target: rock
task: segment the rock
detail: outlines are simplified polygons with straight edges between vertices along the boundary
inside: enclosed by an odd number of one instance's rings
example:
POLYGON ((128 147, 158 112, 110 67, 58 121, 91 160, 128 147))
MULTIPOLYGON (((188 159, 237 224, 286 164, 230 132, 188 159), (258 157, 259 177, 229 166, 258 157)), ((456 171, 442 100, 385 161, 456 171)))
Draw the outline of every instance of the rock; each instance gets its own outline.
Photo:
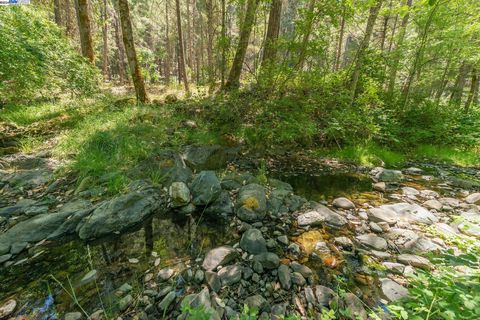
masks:
POLYGON ((322 216, 323 216, 325 223, 329 226, 335 228, 340 228, 347 224, 347 222, 345 218, 337 213, 322 205, 316 205, 315 210, 322 216))
POLYGON ((165 202, 162 198, 159 190, 151 188, 135 191, 115 197, 102 203, 94 210, 92 214, 84 218, 77 227, 79 237, 84 240, 98 238, 102 236, 110 235, 114 232, 120 232, 136 225, 163 207, 164 211, 165 202))
POLYGON ((262 220, 265 216, 267 207, 266 200, 266 195, 264 187, 257 184, 252 183, 242 187, 238 194, 236 208, 236 213, 238 218, 243 221, 250 222, 254 222, 262 220))
POLYGON ((194 178, 191 184, 192 203, 195 205, 199 205, 204 206, 209 204, 216 200, 222 191, 220 183, 214 171, 202 171, 194 178))
POLYGON ((432 224, 438 222, 438 218, 436 216, 426 209, 417 204, 401 203, 394 204, 388 205, 383 205, 379 208, 388 209, 396 212, 400 220, 410 222, 408 223, 432 224))
POLYGON ((286 246, 288 246, 289 242, 289 240, 287 236, 285 235, 280 235, 282 236, 278 236, 277 239, 278 242, 286 246))
POLYGON ((324 216, 323 216, 319 213, 316 211, 309 211, 297 217, 297 222, 300 227, 313 226, 318 226, 322 224, 325 220, 324 216))
POLYGON ((403 298, 408 296, 408 290, 396 282, 387 278, 382 278, 384 279, 380 279, 382 293, 386 297, 388 301, 392 302, 403 298))
POLYGON ((469 221, 463 221, 458 225, 458 229, 463 233, 469 236, 474 236, 472 237, 480 238, 480 225, 472 223, 469 221))
POLYGON ((234 159, 238 153, 238 148, 227 148, 217 145, 205 145, 195 146, 187 146, 183 156, 186 164, 193 169, 200 170, 216 170, 225 167, 228 162, 234 160, 234 159))
POLYGON ((315 295, 317 299, 318 304, 321 306, 327 307, 331 304, 330 303, 335 297, 336 296, 335 292, 331 289, 327 287, 321 285, 317 285, 316 287, 315 285, 315 295))
POLYGON ((290 262, 290 266, 294 272, 298 272, 304 276, 305 278, 309 278, 313 276, 313 272, 310 268, 295 261, 290 262))
POLYGON ((284 290, 290 290, 292 282, 291 279, 291 274, 290 269, 288 266, 284 265, 280 265, 278 269, 278 277, 281 285, 284 290))
POLYGON ((401 263, 428 270, 431 269, 431 264, 428 259, 425 258, 420 256, 409 254, 402 254, 398 256, 397 255, 397 260, 401 263))
POLYGON ((408 196, 416 196, 420 194, 420 193, 417 189, 410 187, 401 187, 403 195, 408 196))
POLYGON ((376 180, 380 182, 398 182, 403 181, 404 177, 401 171, 388 169, 380 168, 378 173, 375 176, 376 180))
POLYGON ((171 304, 175 299, 176 298, 176 294, 174 291, 170 291, 162 300, 158 305, 158 309, 162 311, 162 312, 166 311, 171 304))
POLYGON ((205 275, 205 274, 202 270, 198 269, 198 271, 197 269, 194 275, 194 281, 197 283, 202 283, 204 279, 205 275))
POLYGON ((9 185, 18 189, 22 188, 25 189, 33 189, 44 185, 54 178, 53 170, 42 168, 34 170, 19 170, 12 173, 7 176, 4 180, 8 182, 9 185))
POLYGON ((128 283, 124 283, 123 285, 119 287, 116 291, 116 295, 119 296, 123 296, 131 291, 132 291, 133 287, 128 283))
POLYGON ((220 265, 224 265, 234 260, 238 256, 238 252, 233 248, 229 246, 223 246, 210 250, 207 254, 202 265, 203 269, 210 271, 216 269, 220 265))
POLYGON ((232 266, 227 266, 222 268, 218 273, 218 277, 219 277, 221 281, 223 286, 229 286, 236 283, 240 281, 242 277, 242 267, 238 265, 230 265, 232 266))
POLYGON ((334 199, 332 205, 337 208, 346 209, 354 209, 355 207, 354 203, 348 199, 344 197, 341 197, 334 199))
POLYGON ((83 276, 79 283, 79 286, 81 286, 85 285, 94 281, 98 278, 98 274, 97 270, 93 269, 83 276))
POLYGON ((253 309, 258 310, 259 312, 263 311, 268 304, 266 299, 260 295, 257 294, 249 297, 244 300, 244 304, 247 305, 250 310, 253 309))
POLYGON ((369 224, 370 229, 374 232, 377 233, 382 233, 383 231, 383 229, 376 223, 372 221, 369 224))
POLYGON ((1 264, 11 259, 12 258, 12 254, 4 254, 6 255, 1 255, 0 258, 0 264, 1 264))
POLYGON ((337 237, 334 239, 334 243, 342 247, 346 248, 351 247, 353 246, 353 242, 347 237, 341 236, 343 237, 337 237))
POLYGON ((373 184, 373 189, 380 192, 386 192, 387 187, 385 182, 378 182, 373 184))
POLYGON ((384 260, 389 259, 391 258, 391 254, 388 253, 388 252, 373 250, 370 251, 370 252, 373 257, 379 260, 384 260))
POLYGON ((190 201, 190 196, 191 198, 190 191, 187 185, 183 182, 173 182, 170 187, 169 190, 169 194, 171 202, 172 207, 179 207, 187 205, 190 201))
POLYGON ((293 187, 290 184, 277 179, 271 178, 268 179, 268 184, 269 184, 271 188, 276 189, 289 191, 293 191, 293 187))
POLYGON ((436 223, 435 225, 435 229, 438 233, 448 237, 449 236, 456 236, 458 233, 454 228, 447 224, 443 223, 436 223))
POLYGON ((440 201, 433 199, 429 200, 428 200, 423 203, 423 206, 429 209, 433 209, 439 211, 442 209, 443 205, 440 201))
POLYGON ((402 251, 406 251, 414 253, 436 252, 440 252, 443 248, 439 245, 428 238, 423 236, 419 237, 406 242, 402 251))
POLYGON ((352 293, 348 292, 344 296, 342 301, 343 309, 347 309, 349 310, 345 312, 345 316, 347 319, 356 320, 367 320, 368 316, 366 311, 363 305, 363 303, 357 296, 352 293))
POLYGON ((267 269, 275 269, 279 266, 280 262, 280 261, 279 257, 275 254, 270 252, 264 252, 254 256, 254 261, 261 263, 262 266, 267 269))
POLYGON ((219 292, 221 288, 221 281, 217 274, 215 272, 207 271, 205 273, 205 278, 207 283, 211 290, 215 292, 219 292))
POLYGON ((216 218, 220 217, 227 218, 233 214, 233 206, 228 191, 222 191, 216 200, 213 201, 205 210, 205 214, 209 217, 216 218))
POLYGON ((447 197, 443 197, 445 198, 440 198, 439 201, 445 206, 451 207, 452 208, 456 208, 460 206, 460 200, 459 200, 455 198, 447 197))
POLYGON ((170 268, 167 267, 160 270, 157 276, 158 280, 163 282, 168 280, 173 276, 174 272, 174 270, 170 268))
POLYGON ((404 170, 405 174, 410 175, 419 176, 423 174, 423 170, 419 168, 414 167, 410 167, 404 170))
POLYGON ((367 247, 369 247, 379 251, 386 250, 388 247, 387 241, 384 239, 374 234, 363 234, 365 235, 357 236, 356 238, 361 244, 367 247))
POLYGON ((293 272, 291 278, 292 278, 292 282, 296 285, 300 287, 302 287, 306 284, 306 280, 304 276, 301 273, 297 272, 293 272))
POLYGON ((131 295, 126 295, 126 296, 119 300, 118 304, 119 308, 121 311, 125 311, 132 303, 134 299, 133 298, 131 295))
POLYGON ((465 202, 469 203, 470 204, 476 204, 480 205, 480 193, 472 193, 465 198, 465 202))
POLYGON ((403 274, 405 269, 405 265, 399 263, 391 262, 383 262, 382 265, 388 270, 393 273, 398 274, 403 274))
POLYGON ((244 250, 251 254, 256 254, 267 251, 266 242, 260 230, 254 228, 250 228, 243 234, 240 243, 240 247, 244 250))
POLYGON ((6 319, 15 311, 17 304, 16 300, 10 299, 0 307, 0 319, 6 319))
POLYGON ((398 220, 398 216, 396 212, 392 210, 383 208, 372 208, 367 211, 368 218, 372 221, 375 222, 385 222, 391 225, 395 224, 398 220))

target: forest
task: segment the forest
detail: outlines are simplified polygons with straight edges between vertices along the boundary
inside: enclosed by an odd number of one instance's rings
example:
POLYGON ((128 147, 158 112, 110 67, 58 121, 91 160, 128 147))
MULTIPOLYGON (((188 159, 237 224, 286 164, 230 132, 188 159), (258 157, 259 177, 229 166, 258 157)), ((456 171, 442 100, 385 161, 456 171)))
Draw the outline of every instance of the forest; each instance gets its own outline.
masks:
POLYGON ((480 0, 32 0, 28 1, 0 1, 0 319, 318 319, 322 320, 365 319, 441 320, 480 319, 480 0))

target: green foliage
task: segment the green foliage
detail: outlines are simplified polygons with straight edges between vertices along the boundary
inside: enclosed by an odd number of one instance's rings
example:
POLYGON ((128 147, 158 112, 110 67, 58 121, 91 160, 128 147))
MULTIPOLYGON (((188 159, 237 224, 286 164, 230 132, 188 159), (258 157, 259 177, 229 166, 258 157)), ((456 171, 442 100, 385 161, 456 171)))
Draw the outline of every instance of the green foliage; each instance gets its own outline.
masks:
POLYGON ((73 94, 88 94, 97 89, 97 69, 80 56, 55 24, 49 20, 43 10, 37 7, 23 6, 4 7, 0 8, 0 49, 0 92, 3 102, 25 100, 67 91, 73 94))

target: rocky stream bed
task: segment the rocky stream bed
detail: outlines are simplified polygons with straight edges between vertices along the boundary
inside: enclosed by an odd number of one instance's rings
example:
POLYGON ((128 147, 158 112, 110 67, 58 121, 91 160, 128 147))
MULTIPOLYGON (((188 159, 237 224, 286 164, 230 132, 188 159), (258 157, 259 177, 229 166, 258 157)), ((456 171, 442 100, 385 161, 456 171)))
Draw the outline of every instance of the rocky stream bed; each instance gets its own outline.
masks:
MULTIPOLYGON (((400 170, 354 167, 337 172, 333 169, 327 174, 310 171, 297 173, 277 167, 269 180, 241 170, 234 163, 221 170, 210 170, 228 162, 235 151, 209 147, 193 147, 181 154, 166 151, 145 164, 161 171, 162 184, 155 184, 146 179, 132 181, 124 193, 113 197, 107 197, 104 187, 90 187, 88 177, 77 183, 67 176, 55 173, 61 165, 46 152, 32 155, 18 153, 0 158, 0 318, 27 319, 138 319, 184 319, 188 311, 200 306, 214 319, 235 319, 246 305, 267 319, 280 319, 289 314, 304 318, 315 318, 324 310, 335 308, 345 309, 344 318, 367 319, 369 311, 406 296, 408 284, 407 277, 419 268, 429 270, 435 268, 425 254, 441 255, 448 249, 458 254, 461 250, 444 241, 449 236, 459 234, 475 239, 480 238, 480 215, 479 170, 420 164, 400 170), (339 294, 339 283, 343 283, 346 292, 339 294)), ((388 318, 388 311, 384 308, 383 317, 388 318)))

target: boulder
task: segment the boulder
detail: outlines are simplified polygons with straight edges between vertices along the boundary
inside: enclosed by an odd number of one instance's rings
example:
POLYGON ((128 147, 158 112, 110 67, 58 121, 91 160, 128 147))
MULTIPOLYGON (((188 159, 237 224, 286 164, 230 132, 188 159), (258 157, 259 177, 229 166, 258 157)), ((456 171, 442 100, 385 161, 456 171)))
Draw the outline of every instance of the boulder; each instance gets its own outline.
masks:
POLYGON ((172 207, 179 207, 187 205, 190 201, 190 197, 191 197, 189 188, 188 187, 184 182, 173 182, 170 186, 169 190, 169 194, 172 207))
POLYGON ((238 252, 233 248, 229 246, 223 246, 210 250, 207 254, 202 265, 203 269, 210 271, 216 269, 219 265, 224 265, 232 261, 238 256, 238 252))
POLYGON ((374 222, 385 222, 391 225, 395 224, 398 220, 398 216, 396 212, 392 210, 384 208, 372 208, 366 211, 369 219, 374 222))
POLYGON ((332 205, 337 208, 346 209, 354 209, 355 207, 354 203, 348 199, 344 197, 341 197, 334 199, 332 205))
POLYGON ((238 265, 229 265, 231 266, 226 266, 219 270, 218 275, 220 279, 223 286, 229 286, 234 284, 240 281, 242 277, 242 267, 238 265))
POLYGON ((408 291, 407 289, 396 282, 392 280, 387 278, 382 278, 384 279, 380 279, 382 293, 389 302, 392 302, 403 298, 408 296, 408 291))
POLYGON ((417 204, 401 203, 395 203, 397 204, 383 205, 379 208, 388 209, 396 212, 400 220, 412 223, 426 224, 429 225, 438 222, 438 219, 433 213, 417 204))
POLYGON ((200 170, 216 170, 225 167, 228 162, 234 160, 239 150, 238 148, 226 148, 219 145, 203 145, 197 146, 191 145, 193 146, 187 146, 183 154, 183 158, 188 166, 193 169, 200 170))
POLYGON ((244 304, 248 306, 249 309, 254 309, 260 312, 264 310, 268 304, 267 300, 263 297, 262 296, 257 294, 249 297, 244 300, 244 304))
POLYGON ((425 201, 422 205, 428 209, 431 209, 439 211, 442 209, 443 205, 440 201, 433 199, 432 199, 425 201))
POLYGON ((221 187, 220 182, 217 177, 214 171, 202 171, 194 178, 191 184, 192 202, 194 205, 198 205, 205 206, 211 203, 217 199, 221 193, 221 187))
POLYGON ((375 179, 379 182, 398 182, 403 181, 404 177, 401 171, 397 170, 392 170, 383 168, 379 168, 377 173, 375 175, 375 179))
POLYGON ((423 257, 415 255, 409 254, 402 254, 398 256, 397 255, 397 260, 401 263, 402 263, 406 265, 411 265, 411 266, 420 268, 428 270, 431 269, 432 266, 429 260, 423 257))
POLYGON ((216 200, 214 200, 205 210, 206 217, 217 218, 221 217, 225 218, 231 216, 233 213, 233 205, 229 195, 228 191, 222 191, 216 200))
POLYGON ((321 225, 325 221, 325 217, 318 212, 316 211, 309 211, 298 216, 297 218, 297 222, 300 227, 313 226, 317 226, 321 225))
POLYGON ((291 279, 291 272, 289 267, 285 265, 280 265, 277 271, 278 273, 278 277, 281 285, 284 290, 290 290, 292 282, 291 279))
POLYGON ((254 256, 254 262, 258 262, 259 263, 266 269, 275 269, 279 266, 280 262, 280 261, 279 257, 275 254, 270 252, 264 252, 254 256))
POLYGON ((374 234, 365 234, 356 237, 357 241, 358 241, 363 245, 366 247, 375 249, 380 251, 385 250, 389 247, 386 240, 374 234))
POLYGON ((368 320, 368 315, 364 307, 363 303, 357 296, 352 293, 348 292, 344 296, 342 300, 342 309, 348 310, 345 314, 346 319, 357 320, 368 320))
POLYGON ((465 202, 469 203, 470 204, 476 204, 480 205, 480 193, 472 193, 465 198, 465 202))
POLYGON ((314 208, 320 215, 324 217, 325 224, 333 228, 340 228, 346 225, 347 221, 344 217, 337 213, 322 205, 318 205, 314 208))
POLYGON ((261 253, 267 251, 266 242, 260 230, 254 228, 250 228, 243 234, 240 243, 240 247, 244 250, 251 254, 256 254, 261 253))
POLYGON ((243 186, 238 193, 236 208, 236 213, 238 218, 243 221, 250 222, 254 222, 262 220, 265 216, 267 207, 266 202, 266 195, 265 188, 257 184, 254 183, 243 186))

